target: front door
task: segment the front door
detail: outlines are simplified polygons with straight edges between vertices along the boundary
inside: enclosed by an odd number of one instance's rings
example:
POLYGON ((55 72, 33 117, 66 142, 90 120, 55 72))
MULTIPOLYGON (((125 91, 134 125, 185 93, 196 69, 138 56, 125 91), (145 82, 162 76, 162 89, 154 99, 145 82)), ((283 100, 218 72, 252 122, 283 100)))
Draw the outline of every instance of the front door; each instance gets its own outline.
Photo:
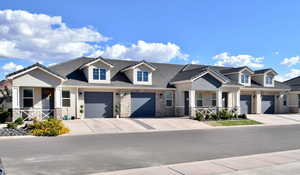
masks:
MULTIPOLYGON (((42 88, 41 92, 42 94, 41 93, 42 99, 42 108, 45 113, 50 112, 52 112, 51 109, 54 109, 54 89, 52 88, 42 88)), ((53 116, 53 114, 52 114, 48 116, 53 116)))
POLYGON ((184 113, 187 117, 189 114, 189 93, 190 92, 186 91, 184 93, 184 113))

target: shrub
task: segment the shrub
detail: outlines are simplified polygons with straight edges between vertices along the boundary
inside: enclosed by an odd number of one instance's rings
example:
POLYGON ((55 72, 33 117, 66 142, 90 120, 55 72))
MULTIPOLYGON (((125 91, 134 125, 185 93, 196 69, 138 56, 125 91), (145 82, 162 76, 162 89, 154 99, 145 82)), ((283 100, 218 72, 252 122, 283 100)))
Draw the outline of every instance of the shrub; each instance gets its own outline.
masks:
POLYGON ((211 116, 211 119, 216 120, 220 120, 220 118, 218 114, 214 113, 213 113, 209 116, 211 116))
POLYGON ((51 118, 46 119, 48 120, 42 121, 33 121, 33 124, 30 124, 28 127, 28 131, 32 134, 36 136, 56 136, 70 132, 69 131, 69 129, 65 127, 62 121, 51 118))
POLYGON ((203 114, 199 113, 197 113, 196 116, 196 120, 201 121, 203 121, 205 118, 203 114))
POLYGON ((24 124, 24 120, 20 117, 16 119, 14 123, 18 124, 16 125, 20 125, 24 124))
POLYGON ((211 114, 206 114, 205 116, 205 120, 211 120, 212 118, 211 114))
POLYGON ((7 124, 7 128, 12 129, 16 129, 17 128, 17 124, 13 122, 11 122, 7 124))
POLYGON ((240 114, 239 116, 238 114, 238 118, 243 119, 247 119, 247 115, 245 114, 240 114))
POLYGON ((10 117, 10 113, 7 111, 1 111, 0 114, 0 123, 5 123, 8 119, 10 117))

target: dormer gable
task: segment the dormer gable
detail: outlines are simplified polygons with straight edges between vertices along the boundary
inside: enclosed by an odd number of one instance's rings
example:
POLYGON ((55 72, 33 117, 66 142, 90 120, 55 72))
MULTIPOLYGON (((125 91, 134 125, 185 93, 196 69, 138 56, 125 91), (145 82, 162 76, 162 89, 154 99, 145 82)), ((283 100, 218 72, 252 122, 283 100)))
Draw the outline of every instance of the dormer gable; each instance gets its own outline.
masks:
POLYGON ((99 57, 95 59, 83 65, 82 65, 80 69, 83 71, 86 78, 89 83, 110 83, 111 81, 111 70, 114 66, 102 58, 100 57, 99 57))
POLYGON ((251 86, 251 76, 255 73, 249 67, 245 66, 241 67, 233 68, 223 70, 220 72, 224 75, 225 75, 231 79, 232 79, 245 86, 251 86))
POLYGON ((275 77, 277 74, 277 72, 270 68, 268 69, 266 69, 256 70, 254 76, 253 74, 253 79, 265 87, 274 87, 275 83, 275 77))
POLYGON ((123 69, 121 72, 124 72, 128 78, 133 84, 146 85, 152 85, 152 77, 154 70, 155 72, 157 68, 153 65, 145 61, 142 61, 135 64, 129 66, 123 69))

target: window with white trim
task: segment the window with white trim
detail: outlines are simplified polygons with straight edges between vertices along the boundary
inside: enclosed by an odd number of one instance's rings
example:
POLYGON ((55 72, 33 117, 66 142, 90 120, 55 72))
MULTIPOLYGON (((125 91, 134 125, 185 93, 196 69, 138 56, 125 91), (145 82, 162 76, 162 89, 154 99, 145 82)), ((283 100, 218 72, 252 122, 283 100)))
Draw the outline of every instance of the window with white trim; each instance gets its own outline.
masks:
POLYGON ((273 76, 269 75, 267 76, 266 77, 266 84, 271 85, 273 84, 273 76))
POLYGON ((105 69, 99 68, 101 69, 95 68, 93 70, 93 80, 106 80, 106 74, 107 70, 105 69))
POLYGON ((23 107, 27 108, 32 107, 33 107, 33 104, 34 92, 33 88, 24 88, 23 91, 23 107))
POLYGON ((164 97, 165 95, 165 104, 168 108, 169 107, 173 106, 173 93, 171 92, 165 92, 164 97))
POLYGON ((138 71, 137 72, 137 81, 140 82, 148 82, 149 80, 149 73, 148 72, 138 71))
POLYGON ((211 97, 211 102, 212 106, 216 106, 216 94, 212 94, 211 97))
POLYGON ((249 82, 249 74, 245 73, 244 72, 241 76, 241 83, 246 84, 250 83, 249 82))
POLYGON ((202 107, 203 105, 203 97, 201 93, 199 92, 197 93, 196 94, 196 103, 197 107, 202 107))
POLYGON ((70 91, 64 90, 62 92, 62 106, 65 107, 70 107, 71 100, 70 97, 70 91))

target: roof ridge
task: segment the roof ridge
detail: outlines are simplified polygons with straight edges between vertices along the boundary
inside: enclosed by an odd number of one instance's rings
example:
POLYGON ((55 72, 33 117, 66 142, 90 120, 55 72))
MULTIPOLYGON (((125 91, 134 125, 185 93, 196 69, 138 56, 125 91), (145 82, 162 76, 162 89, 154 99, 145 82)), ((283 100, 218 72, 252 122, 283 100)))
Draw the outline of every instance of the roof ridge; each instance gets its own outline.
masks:
POLYGON ((83 57, 79 57, 72 59, 61 62, 51 66, 46 66, 49 68, 50 68, 64 64, 72 61, 78 60, 84 58, 90 58, 92 57, 88 57, 82 56, 83 57))

